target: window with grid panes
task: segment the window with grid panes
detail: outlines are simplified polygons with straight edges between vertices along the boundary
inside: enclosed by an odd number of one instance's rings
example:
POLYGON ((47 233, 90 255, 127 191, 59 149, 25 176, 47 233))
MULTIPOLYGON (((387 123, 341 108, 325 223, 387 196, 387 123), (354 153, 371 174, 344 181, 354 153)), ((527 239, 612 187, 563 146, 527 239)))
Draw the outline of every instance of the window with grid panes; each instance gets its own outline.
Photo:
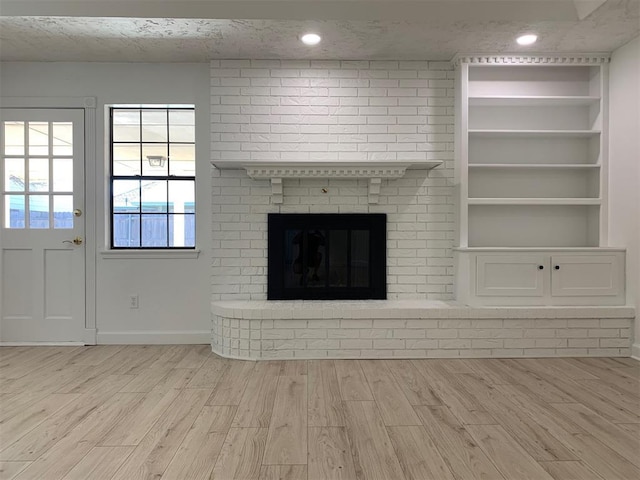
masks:
POLYGON ((195 111, 193 107, 166 108, 111 107, 110 111, 111 133, 111 247, 115 249, 195 248, 195 111))

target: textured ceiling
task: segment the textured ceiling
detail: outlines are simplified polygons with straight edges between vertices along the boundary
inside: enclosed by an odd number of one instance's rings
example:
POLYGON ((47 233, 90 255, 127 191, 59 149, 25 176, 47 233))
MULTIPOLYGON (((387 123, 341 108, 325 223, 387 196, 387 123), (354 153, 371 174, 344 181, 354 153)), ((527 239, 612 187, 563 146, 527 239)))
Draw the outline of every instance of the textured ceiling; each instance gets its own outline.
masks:
POLYGON ((476 20, 471 15, 433 15, 417 20, 315 20, 167 18, 141 18, 50 16, 0 16, 0 61, 200 62, 218 58, 347 59, 419 59, 448 60, 460 52, 487 53, 526 52, 565 53, 590 52, 610 52, 638 35, 640 31, 640 0, 609 0, 582 20, 572 18, 550 19, 548 15, 528 15, 528 19, 506 18, 498 14, 493 21, 482 15, 476 20), (534 48, 516 47, 514 37, 524 31, 535 31, 541 38, 534 48), (313 29, 323 36, 323 43, 313 48, 306 47, 297 40, 300 33, 313 29))

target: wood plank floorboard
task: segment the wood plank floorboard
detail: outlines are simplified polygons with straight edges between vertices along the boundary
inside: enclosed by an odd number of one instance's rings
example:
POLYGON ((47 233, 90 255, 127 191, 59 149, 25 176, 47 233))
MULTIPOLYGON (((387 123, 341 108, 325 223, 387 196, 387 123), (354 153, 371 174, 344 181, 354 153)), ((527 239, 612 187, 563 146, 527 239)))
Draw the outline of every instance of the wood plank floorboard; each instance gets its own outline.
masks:
POLYGON ((595 473, 583 464, 583 463, 575 461, 556 461, 552 462, 540 462, 541 466, 556 480, 604 480, 603 478, 595 473))
POLYGON ((310 427, 308 433, 308 480, 322 480, 326 479, 341 480, 350 480, 356 478, 355 470, 349 442, 345 427, 310 427))
POLYGON ((138 480, 505 480, 626 480, 640 478, 640 362, 627 358, 584 358, 498 359, 236 361, 215 356, 207 345, 90 346, 86 347, 0 347, 0 480, 138 480))
POLYGON ((5 480, 12 480, 23 470, 31 463, 29 462, 4 462, 0 461, 0 479, 5 480))

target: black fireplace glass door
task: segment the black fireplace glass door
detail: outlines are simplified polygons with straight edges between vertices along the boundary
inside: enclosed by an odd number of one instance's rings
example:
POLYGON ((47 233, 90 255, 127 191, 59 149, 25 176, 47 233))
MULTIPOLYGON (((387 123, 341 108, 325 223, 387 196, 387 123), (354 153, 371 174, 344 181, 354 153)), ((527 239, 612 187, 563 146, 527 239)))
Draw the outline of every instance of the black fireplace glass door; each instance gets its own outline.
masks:
POLYGON ((386 298, 386 216, 379 214, 269 214, 268 271, 268 299, 345 299, 386 298))
POLYGON ((331 287, 348 287, 348 230, 329 230, 329 243, 330 247, 328 260, 329 268, 328 285, 331 287))
POLYGON ((284 272, 283 272, 285 288, 295 288, 304 286, 302 272, 303 266, 301 261, 302 259, 302 244, 301 240, 303 231, 296 229, 285 229, 284 256, 284 272))
POLYGON ((351 230, 351 259, 350 263, 351 269, 351 285, 355 287, 370 287, 370 252, 369 245, 370 247, 369 230, 351 230))

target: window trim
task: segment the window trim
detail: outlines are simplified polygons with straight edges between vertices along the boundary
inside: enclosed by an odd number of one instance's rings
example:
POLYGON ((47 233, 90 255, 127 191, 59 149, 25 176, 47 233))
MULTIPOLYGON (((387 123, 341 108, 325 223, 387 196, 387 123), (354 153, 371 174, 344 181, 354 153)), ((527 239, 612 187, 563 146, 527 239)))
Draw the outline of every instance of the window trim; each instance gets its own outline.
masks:
MULTIPOLYGON (((200 252, 197 248, 197 215, 195 203, 196 195, 196 175, 188 176, 176 176, 170 175, 170 157, 166 156, 169 162, 167 175, 142 175, 143 160, 140 156, 140 175, 121 175, 115 176, 113 172, 114 160, 114 133, 113 114, 115 110, 132 110, 140 112, 140 139, 136 142, 116 142, 120 143, 139 143, 142 155, 143 144, 164 144, 169 148, 170 144, 185 145, 196 145, 195 136, 193 142, 171 142, 169 134, 169 112, 179 110, 193 110, 195 118, 195 105, 165 105, 159 104, 151 105, 147 104, 141 105, 130 104, 126 105, 108 105, 109 143, 108 149, 109 153, 109 182, 108 186, 109 198, 109 249, 100 253, 106 258, 131 258, 133 255, 142 258, 171 258, 170 254, 183 252, 187 255, 177 255, 173 258, 196 258, 200 252), (140 210, 137 214, 140 218, 140 246, 114 246, 115 241, 114 220, 114 184, 115 180, 130 180, 142 182, 146 180, 175 181, 187 181, 192 182, 194 190, 194 212, 182 214, 194 217, 194 246, 142 246, 142 218, 144 213, 140 204, 140 210), (167 117, 167 142, 142 142, 142 112, 150 110, 166 111, 167 117), (146 252, 157 253, 157 257, 146 254, 146 252), (116 253, 124 254, 119 257, 116 253)), ((167 243, 169 243, 169 218, 170 212, 168 210, 163 214, 167 216, 167 243)), ((167 193, 167 208, 169 203, 169 198, 167 193)), ((140 194, 140 202, 142 202, 142 198, 140 194)))

